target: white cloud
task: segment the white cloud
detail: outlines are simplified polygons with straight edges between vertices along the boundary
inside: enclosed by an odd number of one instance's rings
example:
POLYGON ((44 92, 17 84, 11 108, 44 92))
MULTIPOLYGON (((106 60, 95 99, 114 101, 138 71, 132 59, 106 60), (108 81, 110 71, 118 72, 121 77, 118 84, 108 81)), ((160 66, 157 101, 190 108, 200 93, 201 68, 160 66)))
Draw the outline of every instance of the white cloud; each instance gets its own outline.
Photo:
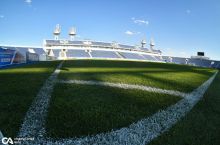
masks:
POLYGON ((130 35, 134 35, 134 33, 128 30, 125 32, 125 34, 130 35))
POLYGON ((4 15, 0 15, 0 18, 4 18, 4 15))
POLYGON ((31 4, 32 2, 32 0, 26 0, 24 1, 28 4, 31 4))
POLYGON ((133 17, 132 16, 132 21, 136 24, 143 25, 141 24, 148 25, 149 23, 149 21, 141 19, 137 19, 133 17))
POLYGON ((125 34, 130 35, 137 35, 142 33, 140 32, 135 32, 128 30, 125 32, 125 34))

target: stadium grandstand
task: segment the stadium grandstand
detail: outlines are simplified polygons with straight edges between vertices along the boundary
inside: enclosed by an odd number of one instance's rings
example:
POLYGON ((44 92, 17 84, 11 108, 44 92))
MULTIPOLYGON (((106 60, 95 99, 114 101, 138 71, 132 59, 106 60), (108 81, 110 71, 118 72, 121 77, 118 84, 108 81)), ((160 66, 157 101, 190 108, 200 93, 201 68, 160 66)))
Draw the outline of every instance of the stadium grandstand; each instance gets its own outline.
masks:
POLYGON ((154 49, 155 43, 151 38, 150 44, 148 49, 146 46, 146 40, 142 40, 139 46, 134 46, 122 44, 115 42, 104 42, 88 40, 75 40, 76 32, 76 28, 71 28, 69 32, 70 39, 59 39, 59 37, 61 30, 59 23, 55 28, 54 33, 53 31, 54 36, 54 40, 43 40, 43 45, 41 48, 37 47, 28 47, 6 46, 0 46, 0 67, 16 64, 22 63, 26 63, 36 61, 60 60, 77 59, 106 59, 131 60, 146 61, 157 62, 172 63, 205 67, 220 68, 220 61, 216 61, 204 56, 204 52, 198 52, 197 56, 193 56, 190 58, 177 57, 169 56, 163 56, 162 51, 154 49))

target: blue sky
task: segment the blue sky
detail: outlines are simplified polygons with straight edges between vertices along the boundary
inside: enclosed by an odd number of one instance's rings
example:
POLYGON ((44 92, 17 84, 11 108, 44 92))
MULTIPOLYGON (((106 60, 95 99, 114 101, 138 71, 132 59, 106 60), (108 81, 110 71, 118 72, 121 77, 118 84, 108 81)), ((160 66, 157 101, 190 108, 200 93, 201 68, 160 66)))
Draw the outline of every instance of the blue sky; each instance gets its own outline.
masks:
POLYGON ((156 44, 156 48, 162 50, 163 54, 168 55, 189 57, 196 54, 197 51, 204 51, 206 55, 214 59, 220 60, 220 0, 0 0, 0 45, 16 45, 37 46, 41 46, 43 39, 53 39, 52 32, 56 24, 60 24, 62 30, 60 38, 68 38, 68 32, 71 26, 75 26, 77 29, 78 39, 87 39, 110 42, 115 41, 122 43, 134 45, 139 44, 142 38, 146 38, 147 42, 149 43, 150 38, 153 37, 156 44))

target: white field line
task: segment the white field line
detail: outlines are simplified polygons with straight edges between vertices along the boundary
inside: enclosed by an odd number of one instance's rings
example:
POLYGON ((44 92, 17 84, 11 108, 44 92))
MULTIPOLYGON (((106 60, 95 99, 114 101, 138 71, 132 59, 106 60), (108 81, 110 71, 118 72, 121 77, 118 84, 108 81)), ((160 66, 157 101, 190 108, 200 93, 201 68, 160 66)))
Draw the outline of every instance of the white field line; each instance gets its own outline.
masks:
POLYGON ((45 133, 44 128, 45 123, 45 119, 47 115, 47 112, 52 91, 58 75, 60 73, 60 69, 63 63, 62 61, 57 67, 55 70, 45 82, 40 90, 37 95, 26 114, 22 125, 18 134, 18 137, 43 137, 44 133, 45 133))
POLYGON ((151 92, 167 94, 177 96, 186 97, 187 95, 187 94, 182 92, 170 90, 168 90, 157 88, 147 86, 139 85, 135 85, 119 83, 102 82, 100 81, 93 81, 77 80, 60 80, 57 82, 61 83, 74 84, 91 85, 105 86, 109 87, 113 87, 125 89, 134 89, 146 91, 151 92))
POLYGON ((147 144, 155 138, 172 127, 173 125, 189 112, 193 107, 203 96, 205 92, 213 81, 217 73, 217 71, 213 76, 199 87, 182 99, 175 104, 171 106, 164 110, 159 111, 153 115, 130 125, 129 127, 122 128, 118 130, 109 132, 107 133, 98 134, 94 136, 89 136, 81 138, 76 138, 62 139, 58 140, 48 139, 48 138, 43 141, 43 143, 48 144, 66 144, 73 145, 71 144, 78 145, 102 144, 109 145, 143 145, 147 144))
MULTIPOLYGON (((165 110, 160 111, 149 117, 141 120, 136 123, 131 124, 130 126, 106 133, 98 134, 94 136, 90 136, 79 138, 75 138, 63 139, 57 140, 45 137, 45 128, 44 130, 46 115, 47 117, 47 109, 48 109, 52 91, 58 75, 60 71, 59 68, 63 65, 61 63, 54 72, 46 81, 33 102, 26 115, 23 123, 19 132, 18 137, 33 137, 36 139, 30 144, 110 144, 108 145, 115 144, 121 145, 126 144, 126 145, 141 144, 146 144, 159 135, 171 127, 179 120, 189 112, 192 108, 202 97, 207 89, 214 79, 217 73, 216 73, 208 80, 198 88, 191 93, 187 95, 181 100, 175 104, 169 107, 165 110)), ((21 142, 24 144, 29 144, 31 143, 25 142, 21 142)))

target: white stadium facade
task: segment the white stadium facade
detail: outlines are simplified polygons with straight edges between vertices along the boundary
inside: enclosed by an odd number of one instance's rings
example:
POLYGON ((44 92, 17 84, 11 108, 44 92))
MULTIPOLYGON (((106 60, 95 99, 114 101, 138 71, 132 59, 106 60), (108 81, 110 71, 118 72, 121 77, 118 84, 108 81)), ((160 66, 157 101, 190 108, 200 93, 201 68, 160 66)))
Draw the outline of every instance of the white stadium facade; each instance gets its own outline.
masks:
POLYGON ((158 62, 184 64, 196 66, 207 67, 220 68, 220 61, 211 60, 207 57, 205 57, 203 52, 198 52, 198 56, 192 56, 191 58, 187 58, 168 56, 163 56, 161 51, 154 49, 155 44, 153 40, 151 39, 148 49, 146 46, 146 40, 142 40, 139 46, 133 46, 122 44, 115 42, 104 42, 88 40, 75 40, 76 32, 76 28, 71 28, 69 32, 70 40, 64 39, 58 39, 61 32, 60 26, 58 24, 53 32, 54 36, 54 40, 43 40, 43 48, 32 47, 4 46, 0 46, 0 67, 3 67, 14 64, 31 62, 38 61, 57 60, 80 59, 104 59, 127 60, 145 61, 158 62))
POLYGON ((75 28, 71 28, 69 33, 70 39, 71 40, 59 40, 59 37, 61 30, 59 25, 57 25, 54 31, 54 40, 44 40, 43 47, 43 49, 47 52, 48 56, 54 57, 55 59, 59 59, 64 60, 62 59, 87 58, 85 59, 92 58, 117 59, 132 59, 139 60, 158 61, 162 61, 161 52, 161 51, 153 49, 154 44, 152 40, 150 44, 150 49, 145 48, 146 41, 142 39, 141 46, 131 46, 127 45, 119 44, 116 42, 109 43, 107 42, 101 42, 88 40, 80 41, 74 40, 76 34, 76 30, 75 28))

